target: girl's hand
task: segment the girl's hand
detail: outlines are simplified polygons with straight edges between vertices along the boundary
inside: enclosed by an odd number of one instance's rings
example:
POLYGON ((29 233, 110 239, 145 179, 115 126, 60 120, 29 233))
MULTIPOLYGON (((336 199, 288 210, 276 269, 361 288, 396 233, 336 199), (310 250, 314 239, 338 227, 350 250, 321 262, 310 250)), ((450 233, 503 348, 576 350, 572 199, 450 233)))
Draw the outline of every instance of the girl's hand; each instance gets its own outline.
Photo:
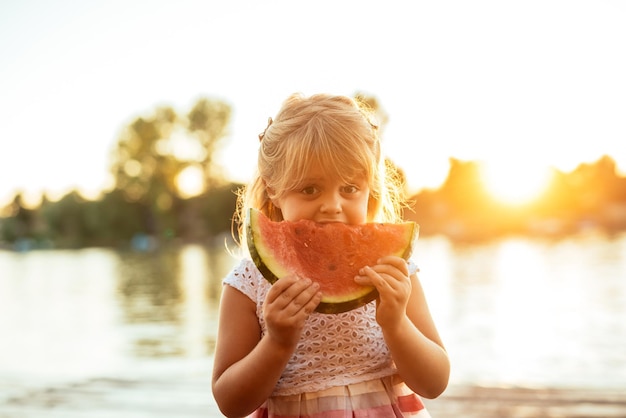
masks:
POLYGON ((384 328, 395 326, 400 323, 402 318, 406 317, 406 310, 412 287, 407 264, 403 258, 395 256, 387 256, 378 260, 378 264, 362 268, 359 275, 354 278, 356 282, 363 285, 371 285, 375 287, 379 294, 377 301, 376 319, 380 326, 384 328))
POLYGON ((293 350, 298 341, 306 320, 320 302, 322 297, 318 284, 307 278, 300 278, 296 276, 287 276, 274 283, 265 298, 263 313, 267 328, 268 335, 273 341, 289 350, 293 350))

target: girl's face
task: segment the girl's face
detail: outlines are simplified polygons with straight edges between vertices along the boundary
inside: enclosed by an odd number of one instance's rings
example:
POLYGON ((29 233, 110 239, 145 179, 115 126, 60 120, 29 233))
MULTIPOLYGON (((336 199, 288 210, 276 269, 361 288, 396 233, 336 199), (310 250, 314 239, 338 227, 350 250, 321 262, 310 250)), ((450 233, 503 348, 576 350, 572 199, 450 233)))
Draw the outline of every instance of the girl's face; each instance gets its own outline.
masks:
POLYGON ((369 186, 366 178, 362 177, 356 178, 348 183, 339 178, 331 177, 320 167, 312 167, 307 174, 303 183, 296 189, 285 193, 278 199, 274 201, 274 205, 280 208, 284 219, 288 221, 296 221, 304 219, 320 222, 340 222, 353 225, 366 223, 368 220, 367 216, 369 195, 369 186))

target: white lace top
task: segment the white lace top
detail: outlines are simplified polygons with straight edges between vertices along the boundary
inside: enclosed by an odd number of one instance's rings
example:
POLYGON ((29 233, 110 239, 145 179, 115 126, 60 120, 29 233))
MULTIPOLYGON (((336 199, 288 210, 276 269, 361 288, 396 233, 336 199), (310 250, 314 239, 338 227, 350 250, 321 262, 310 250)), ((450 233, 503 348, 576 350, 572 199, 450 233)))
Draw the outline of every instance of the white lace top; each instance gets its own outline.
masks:
MULTIPOLYGON (((375 301, 360 308, 340 314, 330 314, 312 313, 304 327, 300 340, 274 391, 273 396, 313 392, 336 386, 342 386, 393 375, 397 372, 381 330, 375 319, 375 301)), ((225 277, 224 282, 245 294, 256 303, 256 313, 264 336, 266 328, 262 313, 262 308, 265 297, 271 285, 263 277, 251 260, 245 258, 225 277)), ((414 262, 409 262, 409 270, 412 274, 418 270, 414 262)))

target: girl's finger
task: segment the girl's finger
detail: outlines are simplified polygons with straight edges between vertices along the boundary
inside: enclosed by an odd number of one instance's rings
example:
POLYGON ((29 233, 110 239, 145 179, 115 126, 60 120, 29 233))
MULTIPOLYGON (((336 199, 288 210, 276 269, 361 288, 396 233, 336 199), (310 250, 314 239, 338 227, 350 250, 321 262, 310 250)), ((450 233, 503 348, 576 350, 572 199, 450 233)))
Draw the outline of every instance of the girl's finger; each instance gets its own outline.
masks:
POLYGON ((293 298, 299 294, 303 288, 305 288, 311 284, 310 279, 301 279, 295 276, 288 276, 283 278, 282 278, 273 284, 268 293, 267 298, 267 302, 271 303, 275 303, 278 307, 283 308, 289 304, 293 298))
POLYGON ((319 283, 313 283, 309 280, 309 285, 301 290, 297 295, 291 299, 289 308, 292 309, 294 314, 299 314, 297 313, 303 312, 308 315, 317 305, 321 299, 321 294, 319 291, 319 283), (319 298, 316 304, 315 301, 319 293, 319 298), (310 309, 310 305, 313 305, 314 304, 313 309, 310 309))
POLYGON ((380 273, 374 268, 369 266, 366 266, 359 271, 360 275, 355 278, 358 283, 363 284, 370 284, 374 286, 379 290, 383 289, 390 286, 384 276, 388 274, 380 273))
POLYGON ((319 290, 319 286, 317 283, 313 283, 308 289, 300 294, 297 299, 294 300, 294 304, 297 308, 295 315, 302 316, 304 320, 312 313, 320 302, 322 298, 322 294, 319 290))
POLYGON ((313 300, 319 292, 319 284, 313 282, 309 279, 290 276, 279 280, 272 287, 268 293, 267 299, 268 303, 272 303, 275 308, 279 310, 285 310, 290 314, 294 315, 304 309, 310 312, 315 308, 321 299, 321 294, 317 300, 313 300), (309 304, 314 305, 312 309, 309 304))
POLYGON ((405 276, 409 276, 408 264, 403 258, 395 256, 387 256, 379 259, 377 262, 378 265, 387 265, 392 266, 399 270, 405 276))

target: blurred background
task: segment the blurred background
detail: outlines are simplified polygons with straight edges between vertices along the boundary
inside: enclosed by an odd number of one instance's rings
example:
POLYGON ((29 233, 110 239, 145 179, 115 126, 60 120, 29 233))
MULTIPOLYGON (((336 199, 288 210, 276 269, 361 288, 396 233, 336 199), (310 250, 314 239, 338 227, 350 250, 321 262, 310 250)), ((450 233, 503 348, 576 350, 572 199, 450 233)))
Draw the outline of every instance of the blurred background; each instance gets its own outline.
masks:
POLYGON ((429 304, 452 359, 452 385, 626 389, 626 100, 626 4, 619 1, 433 2, 357 1, 301 3, 284 1, 107 1, 29 1, 0 1, 0 398, 0 404, 30 390, 95 379, 210 378, 221 280, 237 260, 230 227, 236 192, 253 174, 259 135, 288 94, 327 92, 360 97, 377 110, 388 158, 403 175, 411 205, 405 216, 421 225, 416 254, 429 304))

